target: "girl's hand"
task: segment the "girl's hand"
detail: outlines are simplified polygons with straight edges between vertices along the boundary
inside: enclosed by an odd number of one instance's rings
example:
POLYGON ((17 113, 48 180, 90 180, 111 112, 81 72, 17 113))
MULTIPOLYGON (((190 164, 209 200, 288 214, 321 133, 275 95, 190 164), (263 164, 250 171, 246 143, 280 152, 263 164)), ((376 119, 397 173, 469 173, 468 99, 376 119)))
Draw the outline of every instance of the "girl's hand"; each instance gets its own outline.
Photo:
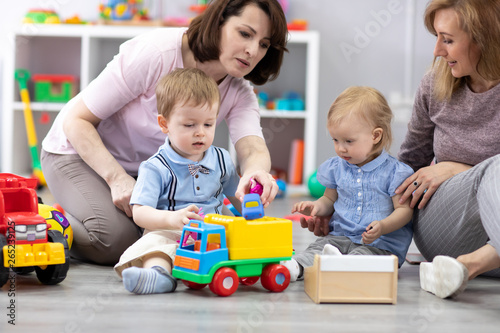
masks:
POLYGON ((414 209, 418 201, 422 198, 418 206, 418 210, 424 208, 427 203, 442 183, 457 174, 471 168, 471 166, 466 164, 451 162, 442 162, 437 164, 422 168, 409 177, 396 189, 395 193, 398 194, 402 193, 399 203, 403 203, 411 197, 410 207, 414 209))
POLYGON ((316 216, 318 209, 314 202, 310 201, 303 201, 294 204, 291 212, 292 214, 296 212, 298 212, 302 214, 312 216, 316 216))
POLYGON ((378 221, 374 221, 368 226, 367 226, 366 230, 362 235, 362 240, 364 244, 370 244, 377 239, 382 235, 382 224, 378 221))
POLYGON ((279 189, 274 178, 272 175, 262 170, 245 175, 242 175, 235 195, 242 203, 244 195, 249 193, 251 185, 251 179, 253 178, 261 184, 263 188, 262 193, 260 197, 262 203, 265 208, 272 202, 277 194, 279 189))

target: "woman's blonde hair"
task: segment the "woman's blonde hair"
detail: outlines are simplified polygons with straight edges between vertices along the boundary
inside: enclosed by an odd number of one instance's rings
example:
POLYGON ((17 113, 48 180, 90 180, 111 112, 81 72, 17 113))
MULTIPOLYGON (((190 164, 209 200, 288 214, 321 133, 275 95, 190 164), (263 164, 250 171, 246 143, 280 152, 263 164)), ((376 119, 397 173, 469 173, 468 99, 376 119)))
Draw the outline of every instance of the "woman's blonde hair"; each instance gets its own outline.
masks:
POLYGON ((358 117, 366 122, 375 128, 381 128, 383 131, 381 140, 374 146, 373 152, 380 152, 384 149, 389 152, 392 141, 392 131, 391 126, 393 115, 391 110, 384 96, 377 90, 370 87, 354 86, 348 88, 341 93, 332 104, 329 110, 327 118, 327 125, 332 125, 337 124, 347 117, 352 116, 358 117))
POLYGON ((219 109, 220 95, 218 87, 215 81, 201 70, 194 68, 177 68, 160 79, 157 85, 156 90, 157 107, 158 113, 168 120, 170 115, 177 105, 184 105, 189 103, 196 106, 200 105, 212 105, 217 103, 217 113, 219 109))
MULTIPOLYGON (((451 9, 455 11, 457 15, 461 29, 468 34, 474 43, 476 43, 480 50, 480 58, 476 68, 477 72, 485 79, 491 81, 500 79, 500 1, 496 0, 432 0, 427 6, 424 16, 424 22, 427 29, 432 34, 437 35, 434 26, 434 20, 437 11, 444 9, 451 9)), ((440 100, 449 100, 456 89, 467 82, 468 77, 456 78, 452 76, 451 69, 443 58, 435 58, 433 63, 435 86, 434 93, 436 98, 440 100)))

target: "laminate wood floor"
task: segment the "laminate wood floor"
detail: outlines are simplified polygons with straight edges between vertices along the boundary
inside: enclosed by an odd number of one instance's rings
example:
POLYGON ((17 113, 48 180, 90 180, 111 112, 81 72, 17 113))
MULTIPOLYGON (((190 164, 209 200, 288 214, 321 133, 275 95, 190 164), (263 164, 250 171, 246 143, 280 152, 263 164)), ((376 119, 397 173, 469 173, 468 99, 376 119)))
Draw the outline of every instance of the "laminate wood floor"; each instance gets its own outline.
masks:
MULTIPOLYGON (((120 280, 111 267, 99 266, 72 260, 67 278, 59 285, 51 286, 40 285, 34 274, 16 277, 13 286, 8 282, 0 291, 0 332, 182 332, 399 332, 498 332, 500 325, 500 280, 481 277, 470 282, 466 291, 454 300, 442 300, 420 289, 417 266, 405 263, 399 271, 397 304, 315 304, 304 291, 304 282, 293 282, 283 293, 269 293, 258 283, 252 286, 240 286, 234 294, 225 298, 216 296, 207 288, 198 291, 190 290, 180 283, 176 292, 169 294, 137 296, 125 290, 120 280)), ((303 199, 296 196, 276 200, 267 211, 265 215, 280 217, 288 214, 293 202, 303 199)), ((302 250, 314 239, 313 235, 294 222, 294 246, 296 251, 302 250)), ((409 251, 415 251, 414 245, 409 251)))

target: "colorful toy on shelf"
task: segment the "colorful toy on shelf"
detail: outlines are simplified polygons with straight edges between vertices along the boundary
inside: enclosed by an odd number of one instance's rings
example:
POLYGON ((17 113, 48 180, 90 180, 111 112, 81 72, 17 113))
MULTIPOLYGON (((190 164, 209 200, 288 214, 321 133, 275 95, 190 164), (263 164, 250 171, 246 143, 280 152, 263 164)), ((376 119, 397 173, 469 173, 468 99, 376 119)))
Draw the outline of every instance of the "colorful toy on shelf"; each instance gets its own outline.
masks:
POLYGON ((304 19, 294 19, 289 22, 288 22, 287 26, 288 30, 304 31, 308 29, 308 21, 304 19))
POLYGON ((37 180, 33 178, 25 178, 13 174, 1 173, 0 179, 0 287, 6 283, 9 277, 9 269, 13 268, 13 272, 26 273, 35 270, 38 278, 41 283, 50 285, 62 282, 66 277, 69 266, 69 248, 66 240, 60 231, 49 229, 46 219, 39 214, 38 198, 35 189, 37 185, 37 180))
MULTIPOLYGON (((100 19, 99 22, 103 24, 124 24, 157 25, 161 25, 161 22, 151 19, 149 15, 149 11, 145 6, 143 0, 104 0, 99 6, 99 15, 100 19)), ((162 12, 161 6, 161 1, 159 1, 160 13, 162 12)))
POLYGON ((32 78, 35 88, 35 96, 34 100, 40 102, 58 102, 63 103, 68 101, 76 95, 77 91, 77 82, 76 77, 71 75, 49 74, 34 74, 32 78))
POLYGON ((137 5, 136 1, 118 0, 109 0, 104 2, 99 6, 100 14, 101 18, 105 19, 120 20, 131 20, 134 12, 138 11, 137 5))
POLYGON ((281 98, 271 98, 266 92, 262 91, 258 91, 257 96, 258 102, 261 108, 272 110, 293 111, 305 111, 305 104, 304 100, 299 93, 292 91, 288 91, 283 93, 281 98))
POLYGON ((273 292, 281 292, 288 287, 290 280, 290 274, 287 268, 279 263, 284 260, 290 260, 293 253, 292 242, 292 221, 283 219, 268 217, 252 220, 246 220, 242 217, 234 217, 215 214, 209 214, 205 216, 204 222, 192 220, 184 227, 181 239, 181 245, 186 237, 196 234, 196 242, 177 248, 173 271, 173 276, 182 280, 185 285, 192 289, 202 289, 208 284, 212 292, 220 296, 229 296, 235 292, 240 282, 245 285, 254 285, 260 278, 263 287, 273 292))
POLYGON ((189 10, 196 13, 196 14, 200 14, 206 9, 208 5, 208 1, 206 0, 198 0, 196 5, 191 5, 189 8, 189 10))
POLYGON ((55 11, 51 10, 39 9, 31 9, 25 16, 23 19, 23 23, 28 24, 34 24, 32 23, 41 24, 57 24, 61 23, 60 19, 58 15, 55 11))
POLYGON ((386 303, 397 304, 397 298, 398 262, 397 257, 393 255, 388 256, 370 255, 315 255, 313 266, 304 268, 304 289, 307 295, 316 303, 386 303))
POLYGON ((88 22, 81 20, 80 16, 79 15, 75 15, 73 16, 68 18, 64 20, 64 23, 67 24, 87 24, 88 22))
POLYGON ((18 81, 21 99, 23 105, 26 130, 28 143, 31 155, 33 172, 33 176, 38 180, 38 185, 45 186, 46 182, 42 172, 41 167, 38 150, 38 145, 36 133, 30 102, 30 98, 27 83, 30 78, 30 72, 25 69, 17 69, 15 72, 15 79, 18 81))
POLYGON ((305 105, 304 101, 297 92, 292 91, 288 91, 283 93, 282 98, 276 99, 274 100, 276 110, 301 111, 304 111, 305 107, 305 105))

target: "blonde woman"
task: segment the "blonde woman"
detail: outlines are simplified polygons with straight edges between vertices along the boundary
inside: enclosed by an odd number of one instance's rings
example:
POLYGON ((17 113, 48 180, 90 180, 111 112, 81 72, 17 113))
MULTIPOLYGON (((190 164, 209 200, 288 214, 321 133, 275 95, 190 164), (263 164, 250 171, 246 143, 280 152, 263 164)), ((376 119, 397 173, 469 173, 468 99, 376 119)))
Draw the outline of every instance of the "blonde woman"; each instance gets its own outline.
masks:
POLYGON ((434 52, 435 60, 432 69, 423 79, 417 92, 412 117, 398 158, 412 167, 416 171, 397 190, 401 195, 400 203, 410 201, 411 207, 415 207, 414 222, 414 238, 417 246, 426 259, 432 262, 422 264, 420 268, 420 281, 423 289, 443 298, 455 296, 464 290, 469 280, 481 274, 500 277, 500 131, 500 18, 500 1, 479 0, 471 1, 447 0, 433 0, 428 4, 425 14, 425 26, 437 38, 434 52))

